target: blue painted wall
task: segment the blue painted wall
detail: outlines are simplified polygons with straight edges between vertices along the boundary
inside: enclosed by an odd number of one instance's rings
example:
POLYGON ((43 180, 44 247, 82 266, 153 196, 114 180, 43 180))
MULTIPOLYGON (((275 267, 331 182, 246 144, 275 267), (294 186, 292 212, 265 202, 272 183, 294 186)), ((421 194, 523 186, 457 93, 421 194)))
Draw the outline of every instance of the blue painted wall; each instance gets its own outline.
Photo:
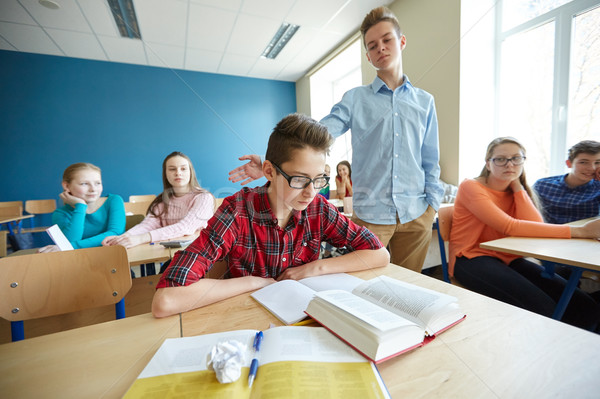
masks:
POLYGON ((243 154, 254 153, 264 155, 269 135, 276 123, 286 115, 296 111, 296 96, 294 83, 78 59, 5 51, 0 51, 0 167, 2 174, 0 201, 58 198, 62 173, 67 166, 76 162, 92 162, 103 170, 104 194, 117 193, 127 201, 129 195, 157 193, 162 190, 161 165, 165 156, 175 150, 184 152, 191 158, 202 186, 220 198, 239 190, 241 186, 227 182, 228 171, 242 164, 237 158, 243 154))

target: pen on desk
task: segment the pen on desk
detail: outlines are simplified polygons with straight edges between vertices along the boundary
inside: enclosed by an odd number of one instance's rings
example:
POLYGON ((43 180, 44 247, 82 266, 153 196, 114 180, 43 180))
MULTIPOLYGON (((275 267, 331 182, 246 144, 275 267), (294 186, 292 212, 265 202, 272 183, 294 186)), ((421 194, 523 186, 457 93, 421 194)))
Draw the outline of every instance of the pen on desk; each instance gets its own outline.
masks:
POLYGON ((258 360, 256 356, 260 349, 260 347, 263 337, 262 330, 256 333, 253 345, 254 350, 255 354, 253 359, 251 363, 248 379, 248 386, 251 387, 256 376, 258 365, 258 360))

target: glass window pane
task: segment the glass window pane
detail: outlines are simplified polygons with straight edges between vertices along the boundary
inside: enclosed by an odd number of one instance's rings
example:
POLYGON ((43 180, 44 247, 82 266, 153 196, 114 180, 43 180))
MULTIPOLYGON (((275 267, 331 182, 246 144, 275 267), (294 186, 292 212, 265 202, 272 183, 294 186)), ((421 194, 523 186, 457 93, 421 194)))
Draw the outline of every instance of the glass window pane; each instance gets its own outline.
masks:
POLYGON ((505 31, 545 13, 572 1, 573 0, 503 0, 502 7, 502 30, 505 31))
POLYGON ((600 141, 600 12, 600 7, 576 16, 573 21, 573 35, 570 68, 569 101, 569 112, 567 142, 568 147, 584 139, 600 141))
POLYGON ((534 181, 538 178, 548 175, 549 168, 552 125, 552 115, 554 52, 554 21, 533 29, 519 34, 513 35, 502 43, 501 54, 501 74, 498 89, 500 93, 498 126, 500 136, 512 136, 520 140, 527 150, 526 170, 530 181, 534 181))

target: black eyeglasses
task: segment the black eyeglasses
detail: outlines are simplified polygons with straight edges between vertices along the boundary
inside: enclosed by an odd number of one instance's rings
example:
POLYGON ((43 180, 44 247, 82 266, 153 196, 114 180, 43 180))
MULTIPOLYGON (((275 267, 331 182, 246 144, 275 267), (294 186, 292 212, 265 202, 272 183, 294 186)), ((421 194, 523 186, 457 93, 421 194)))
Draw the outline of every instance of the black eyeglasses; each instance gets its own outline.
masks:
POLYGON ((527 158, 523 156, 513 156, 515 157, 507 158, 503 157, 491 158, 491 161, 497 166, 503 166, 507 165, 509 161, 511 161, 513 165, 517 166, 523 164, 527 158))
POLYGON ((272 162, 271 162, 278 172, 287 180, 290 187, 296 189, 305 189, 311 182, 315 189, 319 190, 326 187, 329 183, 330 176, 321 176, 311 179, 305 176, 290 176, 283 172, 279 166, 272 162))

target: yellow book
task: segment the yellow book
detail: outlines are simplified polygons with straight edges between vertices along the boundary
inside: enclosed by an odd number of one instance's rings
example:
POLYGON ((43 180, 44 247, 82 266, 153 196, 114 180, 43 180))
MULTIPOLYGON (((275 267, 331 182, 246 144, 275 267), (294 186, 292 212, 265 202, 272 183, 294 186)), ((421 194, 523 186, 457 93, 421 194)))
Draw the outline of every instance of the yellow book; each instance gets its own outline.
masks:
POLYGON ((153 397, 168 398, 183 397, 206 398, 308 398, 349 397, 364 398, 391 398, 374 364, 370 362, 321 327, 282 326, 263 331, 264 336, 258 357, 259 365, 253 385, 248 387, 249 366, 254 355, 253 344, 257 330, 242 330, 190 337, 167 339, 160 348, 126 394, 124 398, 144 398, 153 397), (237 381, 227 384, 219 383, 214 372, 207 369, 206 364, 207 355, 218 342, 237 340, 247 345, 246 359, 241 376, 237 381))

